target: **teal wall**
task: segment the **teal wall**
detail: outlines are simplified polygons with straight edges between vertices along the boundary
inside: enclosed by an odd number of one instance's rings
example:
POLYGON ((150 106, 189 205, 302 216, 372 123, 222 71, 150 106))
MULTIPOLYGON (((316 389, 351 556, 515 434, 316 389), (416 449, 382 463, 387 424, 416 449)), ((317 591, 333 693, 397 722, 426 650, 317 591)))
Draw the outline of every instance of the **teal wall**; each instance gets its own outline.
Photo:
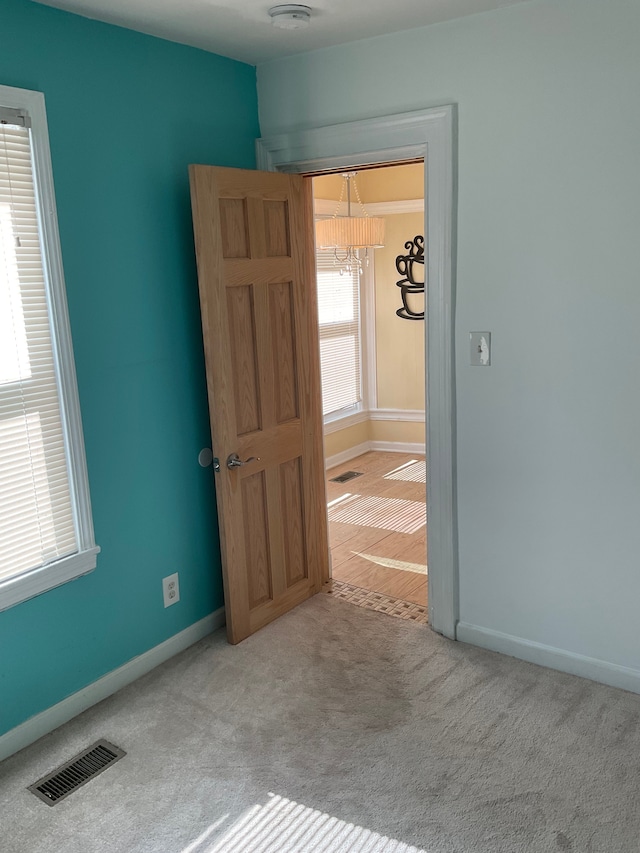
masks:
POLYGON ((640 327, 640 3, 636 0, 530 0, 489 13, 275 61, 257 67, 262 135, 454 103, 458 114, 458 156, 456 326, 457 477, 461 620, 501 641, 502 635, 559 649, 566 660, 574 654, 633 669, 640 684, 640 522, 640 415, 638 331, 640 327), (492 330, 492 367, 483 370, 469 366, 469 331, 492 330))
POLYGON ((211 470, 197 464, 199 450, 210 443, 187 168, 193 162, 254 168, 254 139, 259 135, 254 67, 21 0, 1 0, 0 83, 45 92, 62 248, 84 429, 96 538, 102 550, 94 573, 0 613, 0 735, 217 609, 223 604, 217 523, 211 470), (167 610, 163 607, 161 577, 180 571, 181 602, 167 610))

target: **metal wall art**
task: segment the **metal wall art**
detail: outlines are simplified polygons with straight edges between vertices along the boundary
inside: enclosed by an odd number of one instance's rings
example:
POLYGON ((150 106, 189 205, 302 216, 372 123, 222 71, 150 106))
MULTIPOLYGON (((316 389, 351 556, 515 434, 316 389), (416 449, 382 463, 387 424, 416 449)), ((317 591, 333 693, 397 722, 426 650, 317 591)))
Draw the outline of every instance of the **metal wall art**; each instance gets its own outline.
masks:
POLYGON ((424 267, 424 236, 417 235, 413 240, 405 243, 408 254, 396 256, 396 267, 398 272, 403 278, 395 283, 400 287, 403 305, 395 312, 399 318, 410 320, 424 320, 425 314, 424 310, 416 311, 409 306, 410 297, 416 299, 415 295, 425 295, 424 267), (419 272, 417 266, 423 269, 423 282, 416 281, 416 276, 419 272))

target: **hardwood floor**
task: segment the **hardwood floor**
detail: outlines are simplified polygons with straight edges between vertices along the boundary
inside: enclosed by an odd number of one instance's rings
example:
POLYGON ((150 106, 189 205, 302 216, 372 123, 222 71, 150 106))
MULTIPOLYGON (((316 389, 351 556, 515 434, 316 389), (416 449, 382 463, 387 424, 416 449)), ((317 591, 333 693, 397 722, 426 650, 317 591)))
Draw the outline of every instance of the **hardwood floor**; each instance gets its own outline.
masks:
POLYGON ((373 451, 327 471, 327 494, 333 579, 427 607, 426 516, 426 490, 424 470, 424 456, 373 451), (341 484, 330 480, 348 471, 362 472, 361 476, 341 484))

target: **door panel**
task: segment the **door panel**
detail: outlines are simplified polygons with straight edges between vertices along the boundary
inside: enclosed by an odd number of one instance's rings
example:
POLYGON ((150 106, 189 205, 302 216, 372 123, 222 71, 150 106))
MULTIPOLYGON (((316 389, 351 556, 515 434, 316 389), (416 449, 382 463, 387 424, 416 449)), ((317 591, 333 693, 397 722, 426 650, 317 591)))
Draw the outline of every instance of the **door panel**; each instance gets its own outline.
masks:
POLYGON ((266 256, 271 257, 289 257, 291 253, 289 234, 289 228, 288 205, 287 201, 265 200, 264 204, 266 256))
POLYGON ((242 507, 245 517, 251 520, 244 530, 247 562, 247 571, 249 598, 249 605, 252 609, 273 598, 271 579, 271 559, 266 505, 265 472, 260 471, 242 478, 242 507))
POLYGON ((287 532, 285 546, 286 584, 288 588, 305 579, 306 560, 304 560, 305 546, 304 519, 304 504, 302 490, 302 471, 301 458, 297 457, 280 465, 281 507, 284 528, 287 532))
POLYGON ((193 165, 190 174, 213 448, 222 465, 216 481, 229 642, 237 642, 319 590, 329 574, 328 559, 312 207, 310 182, 300 177, 193 165), (228 455, 236 453, 246 465, 230 468, 225 465, 228 455))
POLYGON ((227 299, 230 342, 234 380, 234 390, 236 419, 238 436, 261 429, 261 410, 258 377, 258 356, 256 351, 255 312, 252 285, 244 285, 237 287, 227 287, 227 299))
POLYGON ((220 221, 222 241, 222 252, 223 258, 249 258, 249 236, 247 207, 245 199, 221 198, 219 204, 220 221))
POLYGON ((295 322, 293 310, 293 282, 269 284, 269 300, 270 324, 273 332, 272 337, 276 411, 275 415, 277 424, 299 417, 297 384, 296 377, 296 351, 295 322))

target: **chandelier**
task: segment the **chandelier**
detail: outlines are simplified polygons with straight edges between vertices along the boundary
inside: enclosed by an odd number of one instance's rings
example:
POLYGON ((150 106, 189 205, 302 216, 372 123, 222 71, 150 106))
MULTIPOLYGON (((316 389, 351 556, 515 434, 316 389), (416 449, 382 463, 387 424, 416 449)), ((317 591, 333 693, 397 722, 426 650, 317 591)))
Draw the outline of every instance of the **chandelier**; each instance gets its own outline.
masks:
POLYGON ((365 250, 366 265, 370 264, 368 250, 384 246, 384 219, 369 216, 361 200, 355 179, 357 172, 347 172, 342 174, 343 181, 340 195, 333 217, 318 221, 316 225, 316 244, 318 249, 334 249, 335 264, 340 266, 340 274, 356 272, 361 276, 363 271, 362 259, 360 250, 365 250), (362 215, 352 216, 352 185, 362 215), (347 216, 339 216, 338 213, 344 200, 345 192, 347 197, 347 216))

